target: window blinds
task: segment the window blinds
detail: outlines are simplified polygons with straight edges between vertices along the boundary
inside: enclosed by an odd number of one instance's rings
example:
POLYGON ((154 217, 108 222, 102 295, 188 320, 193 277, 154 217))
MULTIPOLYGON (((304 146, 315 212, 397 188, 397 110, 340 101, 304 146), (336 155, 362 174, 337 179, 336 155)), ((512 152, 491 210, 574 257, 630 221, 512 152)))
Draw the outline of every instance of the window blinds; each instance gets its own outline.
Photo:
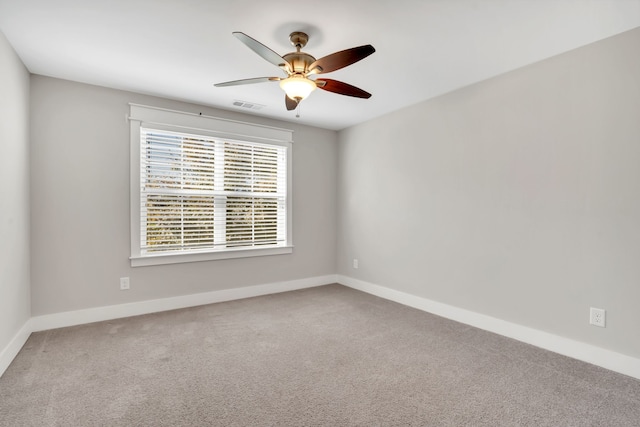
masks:
POLYGON ((287 150, 285 146, 240 141, 226 140, 205 136, 140 127, 140 212, 141 216, 140 247, 142 254, 223 250, 236 248, 280 246, 286 243, 287 150))

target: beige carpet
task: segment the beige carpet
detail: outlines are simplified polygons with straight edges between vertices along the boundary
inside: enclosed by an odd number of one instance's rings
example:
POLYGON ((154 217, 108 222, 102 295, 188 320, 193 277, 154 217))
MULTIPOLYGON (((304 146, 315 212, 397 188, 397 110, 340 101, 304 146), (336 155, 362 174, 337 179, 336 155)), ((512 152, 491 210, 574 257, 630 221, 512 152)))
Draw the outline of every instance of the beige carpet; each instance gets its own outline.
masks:
POLYGON ((337 285, 330 286, 42 332, 33 334, 0 381, 0 425, 5 426, 477 426, 640 426, 640 381, 337 285))

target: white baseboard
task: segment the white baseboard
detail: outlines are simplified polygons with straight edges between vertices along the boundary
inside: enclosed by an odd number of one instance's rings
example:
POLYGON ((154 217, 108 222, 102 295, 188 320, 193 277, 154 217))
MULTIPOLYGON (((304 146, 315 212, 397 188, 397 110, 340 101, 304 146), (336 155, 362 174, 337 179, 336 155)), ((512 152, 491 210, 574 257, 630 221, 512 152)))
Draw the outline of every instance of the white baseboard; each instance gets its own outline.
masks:
POLYGON ((338 274, 337 282, 345 286, 427 312, 514 339, 557 353, 636 378, 640 380, 640 359, 635 358, 588 344, 488 316, 406 293, 338 274))
POLYGON ((5 348, 0 352, 0 377, 9 366, 15 357, 24 345, 31 333, 30 325, 29 321, 27 321, 5 348))
POLYGON ((265 295, 313 287, 334 283, 338 277, 334 275, 323 276, 237 288, 151 300, 58 313, 33 317, 30 321, 33 332, 39 331, 127 317, 209 304, 265 295))
POLYGON ((635 358, 598 347, 459 308, 342 275, 327 275, 303 279, 188 295, 73 311, 32 317, 17 333, 10 343, 0 352, 0 376, 2 375, 25 343, 32 332, 164 311, 302 289, 337 283, 411 307, 495 333, 636 378, 640 379, 640 359, 635 358))
POLYGON ((29 336, 33 332, 133 316, 215 303, 290 291, 337 283, 337 275, 327 275, 302 279, 223 290, 152 300, 144 301, 65 312, 36 316, 28 320, 5 349, 0 354, 0 376, 2 375, 25 343, 29 336))

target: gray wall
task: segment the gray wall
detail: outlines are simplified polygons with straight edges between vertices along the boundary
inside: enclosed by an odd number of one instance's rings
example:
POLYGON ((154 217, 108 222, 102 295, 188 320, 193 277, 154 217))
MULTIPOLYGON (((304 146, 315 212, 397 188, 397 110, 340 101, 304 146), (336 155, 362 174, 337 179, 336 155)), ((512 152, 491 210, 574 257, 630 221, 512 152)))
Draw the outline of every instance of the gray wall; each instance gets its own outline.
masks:
POLYGON ((344 275, 634 356, 640 357, 640 120, 640 28, 339 132, 338 272, 344 275), (588 326, 589 306, 607 309, 607 328, 588 326), (359 258, 359 269, 352 269, 352 258, 359 258))
POLYGON ((34 75, 31 80, 32 237, 32 313, 37 315, 145 300, 334 274, 336 270, 335 259, 337 136, 336 132, 272 120, 99 87, 34 75), (294 254, 229 260, 131 268, 129 264, 129 123, 125 120, 130 102, 294 129, 293 164, 293 234, 294 254), (131 291, 119 291, 119 277, 131 277, 131 291))
POLYGON ((0 31, 0 115, 1 119, 0 124, 0 193, 2 201, 0 211, 0 353, 30 317, 29 236, 29 139, 28 131, 29 73, 0 31))

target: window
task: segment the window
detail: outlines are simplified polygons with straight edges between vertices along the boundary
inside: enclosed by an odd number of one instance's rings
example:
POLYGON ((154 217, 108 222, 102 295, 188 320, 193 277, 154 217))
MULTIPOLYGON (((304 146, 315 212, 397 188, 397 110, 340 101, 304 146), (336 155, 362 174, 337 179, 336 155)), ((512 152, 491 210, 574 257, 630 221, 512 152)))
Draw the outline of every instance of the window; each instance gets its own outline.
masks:
POLYGON ((131 258, 133 266, 195 261, 288 253, 292 252, 291 235, 290 159, 291 131, 264 127, 203 116, 141 106, 131 104, 131 181, 132 187, 131 208, 131 258))

